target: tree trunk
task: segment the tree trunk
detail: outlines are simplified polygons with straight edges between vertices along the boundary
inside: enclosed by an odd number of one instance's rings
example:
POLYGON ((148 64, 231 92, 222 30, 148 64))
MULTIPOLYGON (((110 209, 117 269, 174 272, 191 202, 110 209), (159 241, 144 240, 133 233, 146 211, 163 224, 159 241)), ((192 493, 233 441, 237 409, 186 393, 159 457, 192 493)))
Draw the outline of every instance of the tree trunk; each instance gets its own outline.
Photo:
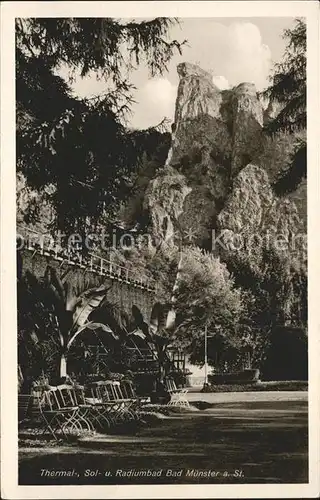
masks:
POLYGON ((60 378, 65 378, 67 375, 67 354, 66 352, 62 352, 61 354, 60 361, 60 378))
POLYGON ((160 363, 159 361, 159 381, 160 383, 164 383, 165 376, 165 372, 162 360, 160 363))
POLYGON ((167 374, 166 375, 165 364, 165 352, 162 348, 158 349, 158 353, 159 371, 159 381, 160 383, 164 383, 164 380, 167 374))

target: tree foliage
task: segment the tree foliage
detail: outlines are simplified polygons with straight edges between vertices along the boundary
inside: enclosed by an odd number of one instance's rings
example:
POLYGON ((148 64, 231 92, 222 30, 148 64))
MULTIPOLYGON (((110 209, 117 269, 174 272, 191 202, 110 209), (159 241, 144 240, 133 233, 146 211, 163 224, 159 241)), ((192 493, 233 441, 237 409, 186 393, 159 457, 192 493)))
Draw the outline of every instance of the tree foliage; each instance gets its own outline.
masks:
POLYGON ((306 177, 307 153, 307 148, 305 140, 301 139, 296 142, 295 146, 295 150, 291 157, 291 162, 284 172, 281 173, 274 184, 274 189, 277 195, 285 195, 296 190, 300 184, 302 179, 306 177))
POLYGON ((167 69, 167 65, 176 50, 181 51, 181 44, 176 40, 168 41, 168 34, 171 26, 177 22, 175 18, 157 18, 141 22, 130 21, 126 22, 112 18, 29 18, 27 19, 18 19, 16 24, 17 42, 29 56, 43 58, 51 68, 65 64, 74 70, 79 70, 82 77, 91 72, 98 72, 104 79, 111 78, 116 84, 123 81, 123 72, 135 68, 143 59, 153 77, 167 69))
MULTIPOLYGON (((176 327, 174 333, 175 342, 184 347, 190 352, 197 352, 199 346, 203 345, 205 324, 210 335, 221 335, 226 339, 226 343, 230 345, 236 345, 240 340, 238 325, 245 309, 241 289, 236 289, 233 280, 224 264, 211 254, 202 252, 199 248, 189 248, 184 250, 182 258, 183 260, 181 274, 177 290, 175 294, 176 302, 176 327)), ((193 360, 203 364, 203 353, 199 358, 193 360)))
POLYGON ((265 90, 264 95, 271 101, 275 101, 281 105, 281 110, 277 115, 274 120, 269 123, 269 128, 270 132, 287 131, 291 132, 306 128, 306 24, 304 20, 300 19, 296 19, 294 27, 290 29, 285 30, 283 36, 287 41, 287 45, 282 62, 275 65, 274 72, 271 85, 265 90))
MULTIPOLYGON (((268 123, 266 127, 267 132, 274 134, 285 132, 292 134, 299 132, 306 129, 307 122, 306 101, 306 24, 304 20, 300 19, 296 19, 293 28, 285 30, 283 36, 287 41, 287 45, 283 59, 280 63, 276 64, 274 70, 270 85, 263 94, 272 102, 280 103, 280 110, 273 120, 268 123)), ((304 138, 297 141, 297 143, 292 157, 291 164, 285 173, 281 175, 275 185, 276 192, 281 195, 295 190, 297 186, 306 175, 307 170, 306 161, 306 142, 304 138)))
POLYGON ((161 132, 147 130, 143 133, 127 130, 123 117, 130 109, 133 88, 128 79, 129 72, 142 61, 147 65, 152 76, 163 72, 175 51, 181 51, 181 44, 175 40, 169 41, 169 30, 175 19, 159 18, 139 23, 108 19, 16 19, 17 137, 17 151, 18 167, 26 177, 31 187, 40 190, 49 184, 55 186, 51 198, 57 213, 56 226, 66 232, 73 230, 85 232, 88 224, 95 223, 102 211, 113 217, 122 200, 127 198, 132 186, 131 174, 137 169, 144 151, 148 156, 154 149, 154 137, 161 138, 161 132), (69 84, 56 73, 63 68, 73 77, 78 71, 82 77, 89 75, 106 80, 106 93, 91 99, 78 99, 73 96, 69 84))

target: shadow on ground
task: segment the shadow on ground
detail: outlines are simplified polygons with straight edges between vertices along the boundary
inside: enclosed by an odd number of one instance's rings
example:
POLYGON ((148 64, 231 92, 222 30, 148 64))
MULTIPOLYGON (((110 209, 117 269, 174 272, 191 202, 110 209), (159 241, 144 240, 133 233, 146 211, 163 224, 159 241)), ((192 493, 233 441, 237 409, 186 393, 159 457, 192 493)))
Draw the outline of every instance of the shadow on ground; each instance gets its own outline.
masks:
POLYGON ((155 421, 129 435, 99 436, 66 446, 52 447, 39 443, 39 448, 20 447, 19 483, 52 485, 67 484, 149 484, 174 483, 178 484, 217 483, 300 483, 308 481, 307 418, 307 402, 303 401, 269 401, 217 405, 200 402, 192 402, 198 407, 198 411, 176 413, 166 418, 155 421), (158 473, 157 477, 146 475, 148 471, 158 473))

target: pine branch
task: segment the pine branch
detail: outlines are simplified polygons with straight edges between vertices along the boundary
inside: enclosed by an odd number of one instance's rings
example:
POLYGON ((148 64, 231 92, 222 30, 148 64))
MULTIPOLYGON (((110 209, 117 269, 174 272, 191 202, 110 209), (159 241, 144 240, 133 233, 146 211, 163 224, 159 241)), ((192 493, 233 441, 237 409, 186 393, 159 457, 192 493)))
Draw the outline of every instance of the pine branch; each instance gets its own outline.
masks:
POLYGON ((295 152, 292 157, 292 161, 287 169, 277 180, 274 185, 274 189, 277 195, 280 196, 286 195, 291 192, 295 191, 304 178, 305 180, 307 173, 307 148, 305 142, 300 142, 295 152))

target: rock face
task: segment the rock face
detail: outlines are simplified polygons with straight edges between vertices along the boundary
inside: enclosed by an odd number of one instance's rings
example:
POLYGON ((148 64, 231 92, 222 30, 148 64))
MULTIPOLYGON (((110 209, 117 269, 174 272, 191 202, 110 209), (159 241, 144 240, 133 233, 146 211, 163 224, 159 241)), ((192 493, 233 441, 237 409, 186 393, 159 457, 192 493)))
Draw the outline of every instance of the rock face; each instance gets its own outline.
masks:
POLYGON ((182 163, 186 153, 188 156, 192 146, 200 150, 204 148, 208 155, 216 156, 220 152, 229 155, 230 170, 232 175, 248 163, 246 156, 254 155, 257 145, 257 139, 263 125, 263 108, 253 83, 243 83, 230 90, 220 91, 213 83, 211 74, 192 64, 182 63, 177 68, 180 79, 176 103, 175 118, 175 130, 172 145, 171 165, 182 163), (203 140, 203 132, 207 132, 203 140), (228 146, 227 151, 224 146, 228 146), (199 125, 201 130, 199 134, 199 125))
POLYGON ((279 230, 286 232, 285 228, 279 228, 281 221, 285 224, 287 220, 281 213, 285 214, 289 211, 292 217, 299 214, 305 219, 306 195, 306 183, 302 183, 297 190, 285 199, 280 200, 275 197, 272 186, 280 172, 289 164, 294 147, 294 136, 282 133, 274 139, 263 133, 263 126, 277 114, 281 108, 275 103, 270 103, 265 110, 253 83, 242 83, 232 89, 220 91, 212 81, 212 75, 195 65, 183 62, 177 68, 180 79, 177 95, 171 147, 162 174, 151 182, 146 193, 145 202, 152 224, 152 233, 159 239, 174 241, 173 235, 188 235, 189 242, 208 249, 212 249, 212 230, 227 223, 228 212, 233 213, 233 224, 237 223, 234 214, 239 210, 239 222, 249 233, 267 223, 265 213, 261 211, 261 204, 275 219, 270 222, 279 230), (232 195, 233 210, 225 208, 231 204, 232 195))
POLYGON ((212 76, 207 72, 195 65, 186 63, 178 64, 177 70, 180 80, 177 96, 175 114, 175 122, 178 127, 186 119, 192 120, 200 115, 208 115, 214 118, 219 117, 222 98, 220 91, 212 82, 212 76))
POLYGON ((183 203, 186 195, 190 192, 191 188, 187 186, 185 177, 170 167, 167 167, 161 176, 159 176, 152 180, 146 192, 144 207, 150 213, 153 232, 157 245, 164 243, 171 246, 175 241, 175 227, 178 219, 183 210, 183 203))
POLYGON ((307 253, 303 222, 300 218, 296 204, 288 198, 277 198, 273 191, 266 172, 257 166, 250 164, 243 169, 234 180, 233 189, 218 217, 218 228, 224 236, 219 239, 226 244, 225 252, 236 252, 248 261, 250 265, 262 266, 263 251, 272 252, 278 255, 281 259, 290 257, 289 261, 293 267, 295 262, 306 263, 307 253))
POLYGON ((167 220, 171 234, 177 226, 182 233, 191 232, 194 238, 192 242, 202 246, 210 246, 211 231, 216 225, 217 216, 223 205, 232 184, 233 177, 256 155, 263 124, 263 108, 253 84, 245 83, 230 90, 221 91, 212 83, 212 75, 195 65, 183 62, 177 68, 180 79, 177 96, 171 148, 164 169, 170 169, 170 176, 173 172, 184 177, 184 184, 189 188, 180 192, 178 209, 173 207, 175 196, 171 190, 160 203, 150 201, 157 198, 156 191, 166 192, 160 187, 162 182, 166 184, 168 179, 164 176, 153 181, 146 193, 145 205, 150 211, 153 233, 161 237, 159 221, 167 220), (176 222, 172 218, 172 213, 176 214, 176 222))
POLYGON ((305 317, 306 299, 305 281, 307 276, 307 241, 303 222, 300 217, 295 203, 288 198, 277 198, 274 193, 265 170, 250 164, 240 172, 234 182, 234 187, 218 217, 218 234, 216 240, 218 248, 214 248, 223 261, 231 263, 235 269, 245 270, 241 278, 245 287, 250 281, 250 274, 248 270, 255 276, 256 284, 260 280, 265 283, 271 278, 272 290, 276 293, 273 304, 270 308, 274 310, 278 309, 278 321, 284 324, 298 323, 305 317))
POLYGON ((231 231, 236 234, 240 234, 245 237, 257 231, 261 230, 264 225, 265 213, 270 211, 275 202, 275 200, 267 173, 262 169, 254 165, 250 164, 243 169, 235 179, 232 192, 226 201, 225 205, 218 218, 219 228, 222 230, 226 229, 231 231))
POLYGON ((255 155, 260 145, 263 122, 263 108, 261 103, 258 98, 256 89, 254 84, 246 83, 242 83, 231 91, 232 123, 232 150, 231 167, 233 175, 238 173, 255 155))

